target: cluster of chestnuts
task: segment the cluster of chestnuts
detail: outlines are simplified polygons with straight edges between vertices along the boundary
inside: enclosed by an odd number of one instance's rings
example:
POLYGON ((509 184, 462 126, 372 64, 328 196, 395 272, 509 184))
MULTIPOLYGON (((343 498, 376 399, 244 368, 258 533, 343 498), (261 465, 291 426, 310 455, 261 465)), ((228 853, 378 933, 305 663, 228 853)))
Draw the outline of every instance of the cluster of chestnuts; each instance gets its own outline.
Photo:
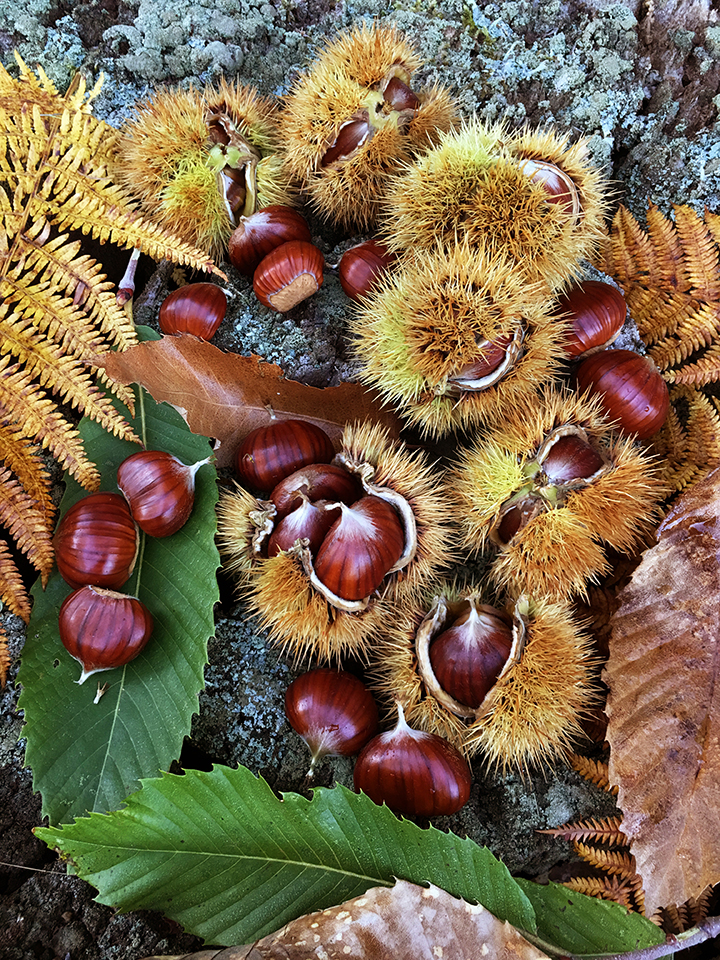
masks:
POLYGON ((393 730, 378 734, 378 710, 375 700, 366 685, 352 673, 326 668, 317 668, 299 676, 290 684, 285 697, 286 714, 292 727, 306 742, 311 754, 310 775, 318 760, 326 755, 347 756, 358 754, 354 769, 354 786, 379 804, 385 803, 396 812, 427 818, 453 815, 469 800, 471 785, 471 770, 466 760, 457 748, 440 736, 413 729, 405 721, 402 705, 398 704, 398 720, 393 730))
POLYGON ((59 612, 59 635, 65 648, 83 667, 79 683, 98 672, 126 665, 140 654, 150 639, 154 626, 152 614, 141 600, 119 591, 132 575, 140 545, 140 531, 151 537, 167 537, 177 532, 189 518, 194 505, 195 473, 206 461, 187 466, 168 452, 146 449, 128 456, 117 469, 117 486, 121 492, 100 492, 87 495, 71 506, 60 520, 54 538, 54 546, 59 573, 74 591, 64 599, 59 612))
MULTIPOLYGON (((313 757, 358 752, 355 786, 400 812, 430 816, 456 811, 470 794, 469 757, 480 751, 491 765, 523 767, 562 758, 595 694, 593 643, 577 624, 572 602, 609 569, 608 550, 633 551, 653 521, 665 488, 645 442, 661 428, 670 406, 666 384, 648 357, 613 346, 628 314, 622 293, 609 282, 579 279, 601 243, 609 190, 584 144, 550 130, 518 130, 460 118, 450 95, 439 86, 419 91, 412 81, 421 59, 397 30, 363 24, 330 41, 280 105, 269 104, 238 84, 193 93, 159 92, 128 126, 120 163, 151 214, 184 225, 186 238, 229 259, 266 307, 285 313, 319 289, 327 266, 297 203, 302 199, 327 224, 373 236, 347 250, 337 265, 338 280, 352 303, 349 326, 359 378, 426 438, 439 439, 462 429, 469 438, 442 470, 374 424, 349 424, 335 443, 310 420, 272 420, 246 437, 236 455, 237 485, 220 494, 218 535, 221 554, 270 639, 300 662, 312 659, 335 666, 349 654, 368 662, 367 680, 398 726, 377 736, 377 706, 359 678, 323 667, 298 678, 287 693, 290 724, 308 740, 313 757), (479 553, 489 561, 482 584, 449 579, 451 563, 479 553), (194 204, 204 183, 206 215, 194 221, 181 205, 187 171, 193 171, 194 204)), ((169 295, 159 312, 162 332, 212 337, 226 310, 222 289, 198 282, 169 295)))

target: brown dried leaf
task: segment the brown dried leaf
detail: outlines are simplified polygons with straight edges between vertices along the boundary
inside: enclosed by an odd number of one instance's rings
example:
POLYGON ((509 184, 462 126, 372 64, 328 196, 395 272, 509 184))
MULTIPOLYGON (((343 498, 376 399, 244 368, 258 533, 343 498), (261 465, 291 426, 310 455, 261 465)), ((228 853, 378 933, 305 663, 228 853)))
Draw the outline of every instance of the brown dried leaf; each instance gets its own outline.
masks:
POLYGON ((371 888, 362 895, 339 906, 300 917, 277 932, 251 945, 234 947, 218 952, 204 951, 186 956, 183 960, 304 960, 317 957, 326 960, 435 960, 465 960, 469 957, 491 957, 495 960, 538 960, 547 956, 528 942, 509 923, 500 921, 480 905, 471 905, 432 885, 427 888, 400 880, 391 888, 381 887, 371 888))
POLYGON ((268 423, 269 409, 279 416, 293 416, 312 421, 326 430, 333 440, 338 439, 345 424, 357 420, 370 420, 385 424, 395 436, 399 435, 400 421, 391 411, 382 408, 375 394, 362 384, 349 383, 323 389, 286 379, 281 368, 256 356, 249 357, 222 351, 210 343, 185 335, 144 342, 121 353, 104 354, 94 360, 114 379, 124 384, 139 383, 159 402, 166 401, 179 410, 194 433, 217 439, 220 443, 216 453, 217 466, 228 466, 241 440, 252 430, 268 423))
POLYGON ((657 544, 646 552, 629 585, 620 593, 620 605, 614 619, 605 679, 609 686, 607 738, 611 746, 610 781, 619 785, 619 806, 624 811, 623 824, 644 882, 648 913, 652 914, 659 906, 682 902, 701 893, 705 886, 720 879, 720 678, 720 628, 718 622, 718 551, 720 544, 720 469, 686 490, 659 527, 657 544))

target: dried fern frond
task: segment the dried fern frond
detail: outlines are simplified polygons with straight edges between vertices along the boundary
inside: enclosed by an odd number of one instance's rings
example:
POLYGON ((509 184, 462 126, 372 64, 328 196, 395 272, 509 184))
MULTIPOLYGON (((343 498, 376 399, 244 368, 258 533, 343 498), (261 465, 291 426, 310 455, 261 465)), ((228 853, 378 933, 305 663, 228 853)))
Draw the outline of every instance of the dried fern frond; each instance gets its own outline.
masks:
MULTIPOLYGON (((140 216, 130 197, 109 175, 121 134, 92 115, 90 103, 100 90, 100 81, 90 92, 79 75, 62 97, 40 66, 35 75, 16 54, 20 78, 14 79, 0 64, 0 388, 0 524, 45 581, 53 563, 51 537, 54 515, 47 472, 39 448, 48 452, 88 491, 99 485, 99 472, 87 457, 80 436, 68 416, 93 418, 106 430, 127 440, 139 440, 106 396, 107 387, 128 405, 132 396, 126 387, 114 384, 94 366, 94 357, 110 349, 123 350, 137 341, 134 325, 120 306, 100 264, 82 251, 82 236, 137 249, 156 259, 169 259, 195 269, 219 272, 207 255, 140 216)), ((0 540, 0 597, 19 617, 29 618, 29 597, 6 542, 0 540)))
POLYGON ((628 846, 628 839, 620 828, 622 816, 599 819, 593 819, 566 824, 558 828, 539 830, 535 832, 570 841, 587 841, 603 843, 615 846, 628 846))
POLYGON ((579 842, 574 842, 573 847, 576 853, 589 864, 609 874, 617 875, 624 881, 630 882, 636 875, 636 866, 634 856, 625 850, 611 850, 599 848, 579 842))
POLYGON ((6 632, 0 624, 0 689, 4 689, 7 681, 7 676, 11 661, 6 632))
POLYGON ((604 876, 600 877, 574 878, 562 884, 569 889, 595 898, 613 901, 632 909, 634 903, 634 891, 628 883, 615 876, 609 877, 604 876))
POLYGON ((568 755, 568 760, 573 769, 590 782, 601 789, 614 795, 618 794, 618 786, 609 784, 609 779, 608 764, 597 761, 591 759, 575 753, 572 753, 568 755))

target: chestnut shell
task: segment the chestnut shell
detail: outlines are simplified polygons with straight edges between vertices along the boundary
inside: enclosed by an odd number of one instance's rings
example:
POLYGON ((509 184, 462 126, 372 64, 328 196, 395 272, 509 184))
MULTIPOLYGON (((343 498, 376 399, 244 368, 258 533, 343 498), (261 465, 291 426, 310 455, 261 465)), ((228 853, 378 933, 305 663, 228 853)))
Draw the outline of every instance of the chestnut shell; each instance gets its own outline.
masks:
POLYGON ((135 658, 147 644, 153 629, 153 619, 148 609, 139 599, 114 591, 89 585, 85 585, 72 592, 62 603, 59 614, 59 632, 61 641, 71 656, 80 662, 83 668, 79 683, 83 683, 91 674, 125 665, 135 658))
POLYGON ((331 440, 322 428, 308 421, 293 419, 273 421, 252 431, 245 437, 236 454, 236 468, 241 480, 251 487, 268 492, 273 490, 282 480, 303 466, 319 463, 329 463, 335 452, 331 440))
POLYGON ((128 580, 133 570, 138 548, 138 532, 127 503, 120 493, 99 492, 88 495, 75 503, 61 518, 53 539, 53 543, 59 572, 69 585, 75 588, 88 584, 117 589, 128 580))

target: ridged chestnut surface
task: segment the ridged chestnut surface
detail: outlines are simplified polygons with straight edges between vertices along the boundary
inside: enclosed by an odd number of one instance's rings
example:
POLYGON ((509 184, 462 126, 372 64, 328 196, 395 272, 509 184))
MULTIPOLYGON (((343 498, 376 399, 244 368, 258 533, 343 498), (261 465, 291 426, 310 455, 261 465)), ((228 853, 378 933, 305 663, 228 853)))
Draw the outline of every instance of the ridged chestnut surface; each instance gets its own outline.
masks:
POLYGON ((318 551, 314 566, 318 579, 337 596, 348 601, 358 601, 368 597, 379 587, 386 575, 402 556, 405 543, 403 526, 394 507, 378 496, 364 496, 351 506, 339 504, 340 515, 327 534, 318 551))
POLYGON ((186 284, 169 294, 162 303, 159 313, 159 325, 162 332, 170 335, 186 333, 208 341, 214 335, 225 316, 227 307, 227 299, 223 290, 215 284, 204 282, 186 284))
POLYGON ((374 239, 370 239, 348 249, 342 256, 338 264, 338 277, 343 290, 350 299, 357 300, 371 292, 396 257, 383 243, 374 239))
POLYGON ((652 360, 633 351, 624 349, 609 349, 592 355, 581 361, 575 372, 577 387, 582 392, 588 390, 593 394, 599 395, 603 407, 610 418, 618 423, 624 433, 647 440, 660 430, 666 419, 669 409, 669 394, 667 385, 652 360))
POLYGON ((278 204, 265 207, 248 216, 241 217, 237 226, 229 239, 228 254, 230 261, 241 274, 251 277, 259 264, 274 248, 292 240, 311 241, 311 232, 303 215, 290 206, 278 204))
POLYGON ((552 445, 542 460, 541 466, 548 479, 555 483, 568 483, 590 477, 603 467, 605 461, 589 442, 572 432, 558 438, 552 445))
POLYGON ((557 310, 568 318, 572 326, 565 343, 565 351, 569 357, 576 358, 589 352, 604 348, 614 341, 625 323, 627 308, 626 302, 621 292, 613 285, 600 281, 586 280, 558 298, 557 310))
POLYGON ((153 628, 153 620, 149 611, 139 599, 105 588, 86 585, 76 590, 67 597, 61 606, 59 616, 59 627, 60 639, 71 656, 80 662, 83 669, 78 682, 82 684, 93 673, 125 665, 137 656, 149 641, 153 628))
POLYGON ((193 509, 195 489, 195 473, 207 460, 188 466, 173 455, 163 451, 143 450, 131 455, 120 464, 117 473, 117 484, 128 502, 134 520, 145 533, 155 537, 165 537, 177 532, 187 521, 193 509))
POLYGON ((61 518, 53 540, 58 570, 67 583, 74 588, 87 584, 117 589, 128 580, 134 567, 138 546, 138 534, 128 504, 120 494, 100 492, 88 495, 73 505, 61 518))
POLYGON ((272 557, 283 551, 288 551, 299 539, 307 539, 311 555, 315 556, 325 536, 336 519, 336 511, 324 509, 331 502, 326 500, 312 501, 303 495, 300 505, 288 513, 276 523, 268 541, 268 556, 272 557))
POLYGON ((335 453, 331 440, 322 428, 308 421, 293 419, 273 421, 267 425, 255 429, 245 437, 236 454, 236 468, 241 480, 250 486, 263 491, 271 491, 284 479, 301 467, 311 464, 329 463, 335 453))
POLYGON ((508 658, 512 644, 512 628, 506 617, 493 607, 472 603, 448 628, 435 637, 430 646, 429 653, 434 674, 442 688, 461 704, 473 708, 478 708, 494 683, 508 658))
POLYGON ((306 742, 312 757, 310 774, 319 759, 327 755, 349 756, 355 754, 376 734, 378 727, 378 711, 374 698, 363 682, 351 673, 327 668, 317 668, 302 675, 293 681, 286 692, 285 701, 286 714, 292 727, 306 742))
POLYGON ((324 258, 320 250, 308 241, 293 240, 273 249, 258 265, 253 275, 253 290, 258 300, 266 306, 279 312, 287 312, 299 303, 313 295, 323 283, 324 258))
POLYGON ((311 502, 323 499, 336 502, 340 501, 349 505, 355 502, 362 494, 362 489, 355 477, 342 467, 331 463, 313 463, 302 467, 283 479, 271 492, 270 499, 276 507, 276 517, 281 518, 300 505, 302 492, 311 502))
POLYGON ((471 771, 465 759, 453 745, 439 736, 414 730, 406 723, 402 707, 398 704, 398 723, 392 731, 380 734, 365 746, 357 759, 354 771, 354 786, 357 791, 362 791, 378 804, 384 803, 395 812, 421 817, 449 816, 461 809, 469 798, 471 787, 471 771))

